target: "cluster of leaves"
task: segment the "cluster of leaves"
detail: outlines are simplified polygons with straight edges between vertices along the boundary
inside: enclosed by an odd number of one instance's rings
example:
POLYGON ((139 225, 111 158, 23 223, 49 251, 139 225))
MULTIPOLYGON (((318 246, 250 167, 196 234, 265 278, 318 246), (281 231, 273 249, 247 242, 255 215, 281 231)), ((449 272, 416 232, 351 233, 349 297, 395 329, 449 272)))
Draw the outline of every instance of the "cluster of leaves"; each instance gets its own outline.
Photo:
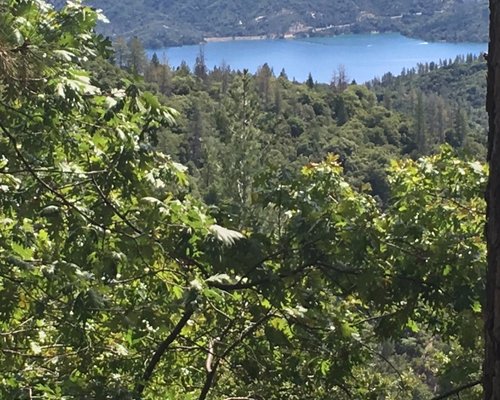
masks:
POLYGON ((1 208, 0 260, 2 296, 1 316, 2 326, 2 398, 31 397, 31 393, 40 393, 57 398, 62 393, 77 396, 84 392, 103 399, 108 392, 117 396, 142 367, 144 360, 135 356, 149 348, 159 324, 165 331, 178 314, 182 314, 183 274, 169 275, 170 266, 183 266, 176 253, 185 255, 210 233, 211 220, 198 203, 186 195, 186 176, 183 167, 151 149, 158 127, 172 124, 174 112, 160 104, 154 96, 127 82, 115 89, 103 90, 93 84, 82 64, 108 46, 108 42, 91 32, 99 15, 87 7, 72 2, 59 13, 40 1, 8 1, 2 14, 11 30, 2 31, 2 65, 23 65, 26 69, 11 69, 1 76, 1 155, 0 168, 1 208))
MULTIPOLYGON (((130 38, 138 35, 150 48, 197 43, 208 37, 226 37, 252 35, 260 35, 279 36, 291 31, 302 30, 305 35, 330 35, 342 33, 355 33, 377 31, 392 32, 397 31, 407 35, 428 40, 469 41, 487 41, 487 1, 477 0, 464 2, 453 0, 440 1, 436 0, 428 0, 417 2, 406 0, 335 1, 317 0, 310 2, 302 0, 275 1, 271 2, 260 0, 250 3, 243 0, 220 1, 216 2, 211 1, 175 0, 167 1, 157 0, 145 2, 136 0, 114 1, 106 0, 89 0, 88 4, 103 9, 111 21, 111 25, 101 25, 100 29, 109 36, 121 35, 130 38)), ((53 4, 61 5, 65 0, 51 0, 53 4)))
MULTIPOLYGON (((448 386, 468 381, 478 370, 478 360, 467 355, 477 353, 484 254, 481 233, 485 169, 480 163, 457 160, 449 147, 436 156, 393 164, 391 172, 392 197, 383 212, 374 197, 349 185, 337 156, 328 156, 324 162, 306 164, 296 176, 270 170, 259 182, 248 182, 245 172, 257 162, 240 154, 258 152, 256 137, 260 133, 249 121, 260 116, 247 106, 256 100, 249 94, 247 74, 235 75, 230 106, 239 120, 227 130, 224 140, 235 153, 228 158, 226 174, 233 176, 234 204, 242 209, 230 215, 211 210, 192 195, 186 168, 154 149, 167 127, 182 117, 120 74, 102 84, 83 67, 99 55, 106 56, 107 41, 91 32, 99 14, 72 1, 59 12, 38 0, 9 0, 1 13, 12 29, 0 30, 0 69, 0 112, 0 398, 213 399, 241 397, 277 399, 420 398, 448 386), (400 361, 415 347, 427 354, 419 367, 400 361), (423 350, 412 344, 419 340, 437 342, 438 351, 423 350), (463 374, 452 373, 459 365, 463 374)), ((375 100, 365 88, 353 86, 337 96, 361 107, 362 118, 375 100)))

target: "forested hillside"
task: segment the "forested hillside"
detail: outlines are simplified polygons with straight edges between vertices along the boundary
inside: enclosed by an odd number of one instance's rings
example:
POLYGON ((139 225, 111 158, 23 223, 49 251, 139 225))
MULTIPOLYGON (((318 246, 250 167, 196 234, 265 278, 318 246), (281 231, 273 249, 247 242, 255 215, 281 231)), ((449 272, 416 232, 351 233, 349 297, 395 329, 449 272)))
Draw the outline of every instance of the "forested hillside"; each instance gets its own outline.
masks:
MULTIPOLYGON (((322 160, 329 153, 338 153, 350 182, 360 187, 364 184, 383 201, 389 197, 385 171, 391 159, 405 157, 415 158, 435 151, 439 145, 447 143, 463 152, 474 154, 485 154, 486 129, 486 115, 481 100, 485 95, 485 62, 470 55, 419 66, 405 71, 397 78, 388 73, 380 80, 373 81, 366 86, 354 84, 345 80, 348 71, 339 70, 329 85, 315 83, 312 75, 304 84, 290 81, 283 70, 277 75, 265 64, 254 74, 232 71, 228 65, 209 70, 204 64, 201 52, 197 64, 191 67, 184 65, 175 70, 159 63, 156 57, 149 63, 143 56, 141 68, 147 83, 154 84, 150 88, 166 96, 169 104, 181 112, 176 126, 159 137, 159 147, 189 167, 200 191, 208 201, 222 200, 227 197, 228 175, 223 173, 228 154, 245 158, 244 176, 257 176, 269 167, 295 171, 307 162, 322 160), (231 132, 248 127, 251 133, 246 143, 252 150, 243 148, 240 143, 231 141, 231 132), (246 104, 241 104, 241 96, 245 96, 246 104)), ((125 68, 138 68, 124 63, 125 68)))
MULTIPOLYGON (((486 63, 482 56, 478 59, 471 55, 467 55, 453 60, 442 60, 436 63, 421 64, 411 69, 404 69, 399 76, 394 76, 390 73, 386 74, 380 79, 375 79, 367 85, 374 90, 379 100, 390 107, 405 113, 411 113, 415 106, 415 92, 422 92, 423 117, 428 131, 438 135, 447 136, 446 130, 461 124, 475 139, 476 143, 484 146, 486 141, 487 119, 484 103, 484 99, 486 92, 486 63), (463 116, 453 119, 453 115, 456 117, 461 115, 463 116)), ((484 147, 476 150, 484 154, 484 147)), ((472 153, 477 152, 471 148, 472 153)))
MULTIPOLYGON (((433 41, 441 40, 454 41, 487 41, 487 0, 423 0, 418 2, 407 0, 372 0, 336 1, 322 0, 306 1, 298 0, 288 1, 204 0, 88 0, 87 3, 104 10, 111 23, 99 26, 102 32, 112 37, 123 36, 129 38, 137 35, 149 47, 197 43, 208 37, 223 37, 257 35, 267 35, 271 37, 279 37, 285 35, 325 35, 378 31, 397 31, 407 35, 433 41)), ((56 4, 63 4, 64 0, 52 0, 56 4)))
POLYGON ((458 393, 462 400, 480 400, 485 249, 483 234, 487 167, 472 157, 483 158, 484 138, 477 98, 483 94, 484 61, 471 56, 429 65, 363 86, 346 80, 344 71, 338 70, 330 85, 317 85, 312 76, 304 84, 290 81, 283 70, 277 75, 264 64, 255 75, 223 66, 209 71, 200 52, 196 65, 170 69, 155 57, 148 61, 137 38, 112 54, 109 41, 93 32, 100 14, 75 2, 57 12, 38 0, 0 2, 0 294, 0 395, 1 399, 220 400, 351 400, 427 400, 458 393))

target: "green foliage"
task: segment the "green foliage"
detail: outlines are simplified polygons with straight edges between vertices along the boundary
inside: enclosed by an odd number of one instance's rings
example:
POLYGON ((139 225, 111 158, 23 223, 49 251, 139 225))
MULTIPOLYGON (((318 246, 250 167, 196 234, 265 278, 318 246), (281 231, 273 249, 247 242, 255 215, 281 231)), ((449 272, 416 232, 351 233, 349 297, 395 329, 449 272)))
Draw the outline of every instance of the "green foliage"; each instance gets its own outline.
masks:
MULTIPOLYGON (((400 76, 396 77, 389 73, 383 76, 381 80, 374 80, 368 85, 374 90, 381 102, 390 109, 405 113, 412 113, 419 117, 421 130, 426 138, 427 144, 432 146, 436 143, 440 143, 444 140, 455 147, 461 147, 472 154, 485 153, 485 146, 487 135, 487 117, 484 105, 484 99, 486 95, 486 64, 482 58, 470 55, 458 57, 454 60, 440 60, 439 63, 421 64, 416 68, 405 70, 400 76), (419 100, 422 113, 417 112, 419 108, 419 100)), ((413 139, 407 144, 409 151, 412 147, 413 139)), ((410 137, 416 137, 415 133, 410 132, 410 137)))
POLYGON ((186 195, 186 178, 183 167, 152 149, 158 129, 173 123, 174 111, 160 104, 153 95, 128 82, 122 88, 102 90, 93 84, 90 75, 81 65, 107 46, 106 42, 90 33, 98 15, 91 9, 72 3, 58 13, 35 2, 11 2, 8 6, 8 16, 15 17, 25 44, 11 41, 16 37, 2 36, 4 66, 10 63, 26 65, 27 71, 16 70, 24 79, 2 75, 0 141, 1 157, 1 283, 3 303, 1 311, 2 339, 2 398, 22 398, 34 395, 56 398, 61 396, 122 397, 138 377, 144 361, 136 356, 149 349, 156 335, 168 328, 182 311, 183 276, 168 271, 185 265, 178 257, 192 255, 199 242, 210 236, 211 220, 196 201, 186 195), (48 61, 27 65, 31 58, 39 59, 44 52, 48 61))
MULTIPOLYGON (((471 57, 471 61, 459 60, 446 66, 420 66, 418 71, 405 71, 402 77, 387 76, 366 86, 348 84, 339 78, 330 85, 293 83, 282 77, 277 78, 266 64, 253 75, 234 72, 226 64, 215 68, 202 80, 183 69, 173 71, 166 65, 149 65, 145 72, 145 79, 153 84, 156 89, 169 97, 169 102, 186 117, 178 120, 177 126, 159 135, 159 147, 190 167, 190 173, 195 177, 196 189, 209 203, 225 208, 225 203, 235 204, 234 167, 228 164, 227 160, 240 154, 249 164, 245 171, 237 169, 250 181, 271 167, 293 175, 304 163, 321 161, 329 152, 338 154, 351 183, 359 188, 368 183, 374 195, 386 202, 390 194, 385 171, 391 159, 407 156, 414 158, 433 152, 445 142, 472 154, 484 153, 484 128, 478 124, 485 111, 478 107, 476 97, 485 91, 480 80, 484 73, 484 65, 471 57), (234 143, 243 129, 253 132, 247 145, 255 150, 249 151, 244 143, 234 143), (456 88, 459 94, 476 93, 459 103, 448 87, 456 88), (243 94, 249 100, 244 107, 247 118, 241 113, 243 94)), ((251 181, 244 186, 250 189, 251 181)))
POLYGON ((437 155, 413 161, 394 162, 389 173, 391 187, 384 210, 368 190, 359 190, 345 178, 340 156, 324 155, 319 146, 328 142, 355 152, 363 141, 372 142, 371 155, 399 142, 405 116, 386 110, 367 87, 352 85, 344 90, 291 84, 283 77, 276 79, 264 66, 257 77, 221 68, 206 77, 192 77, 185 68, 174 73, 155 62, 147 71, 158 86, 167 72, 166 88, 176 94, 169 101, 183 112, 179 115, 139 83, 104 63, 109 43, 91 32, 99 14, 75 2, 56 12, 42 2, 10 0, 1 15, 12 29, 0 30, 0 286, 0 398, 195 399, 241 397, 276 399, 421 398, 476 377, 480 361, 471 355, 478 354, 484 248, 481 237, 485 168, 480 163, 460 160, 449 147, 437 155), (185 167, 157 150, 157 145, 182 149, 198 187, 193 187, 185 167), (317 151, 316 160, 290 152, 296 139, 317 151), (344 103, 346 122, 338 125, 334 105, 344 103), (209 208, 199 198, 203 196, 214 201, 209 208), (174 142, 187 131, 189 140, 174 142), (321 122, 330 122, 322 132, 321 122))

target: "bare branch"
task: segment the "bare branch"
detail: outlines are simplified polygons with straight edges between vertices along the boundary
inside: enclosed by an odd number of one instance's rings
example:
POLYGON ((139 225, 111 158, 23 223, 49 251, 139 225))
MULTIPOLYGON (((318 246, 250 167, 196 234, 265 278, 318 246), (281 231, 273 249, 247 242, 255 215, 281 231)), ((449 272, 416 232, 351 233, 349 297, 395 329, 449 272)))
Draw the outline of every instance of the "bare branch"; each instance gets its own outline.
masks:
POLYGON ((360 340, 356 340, 356 342, 366 349, 372 354, 377 356, 382 359, 385 363, 387 363, 392 370, 398 375, 400 383, 400 389, 402 392, 407 389, 407 387, 404 381, 404 379, 401 373, 394 365, 389 359, 382 354, 371 349, 368 345, 364 343, 360 340))
POLYGON ((445 393, 437 396, 431 399, 432 400, 442 400, 448 398, 452 396, 457 395, 463 391, 472 388, 481 384, 482 384, 482 380, 477 380, 461 386, 445 393))
POLYGON ((225 284, 218 282, 211 281, 207 282, 208 286, 217 288, 223 290, 230 291, 246 289, 251 289, 261 285, 273 282, 275 280, 287 278, 299 274, 303 272, 307 269, 313 265, 310 264, 305 264, 291 271, 281 273, 281 274, 271 276, 249 282, 241 282, 241 278, 237 283, 231 284, 225 284))
POLYGON ((252 397, 229 397, 227 398, 223 399, 225 400, 257 400, 256 398, 252 397))
POLYGON ((211 371, 207 373, 204 385, 200 393, 198 400, 205 400, 211 388, 219 366, 222 360, 228 356, 239 344, 249 336, 255 332, 258 328, 270 318, 274 315, 270 309, 264 316, 242 332, 239 338, 234 342, 224 351, 222 355, 213 362, 211 366, 211 371))
POLYGON ((162 342, 158 346, 156 350, 148 364, 145 370, 141 380, 136 387, 135 392, 140 399, 146 385, 153 373, 155 368, 160 361, 162 357, 168 349, 171 343, 175 341, 180 334, 182 330, 189 320, 194 312, 194 310, 192 307, 188 307, 179 321, 167 338, 162 342))

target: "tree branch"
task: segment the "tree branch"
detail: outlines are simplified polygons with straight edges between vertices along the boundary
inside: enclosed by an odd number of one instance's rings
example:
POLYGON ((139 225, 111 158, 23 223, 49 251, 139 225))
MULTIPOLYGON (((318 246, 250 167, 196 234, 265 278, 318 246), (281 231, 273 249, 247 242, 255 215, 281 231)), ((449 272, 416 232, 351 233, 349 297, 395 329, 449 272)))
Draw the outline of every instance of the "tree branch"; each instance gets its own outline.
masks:
POLYGON ((461 386, 445 393, 437 396, 431 399, 432 400, 442 400, 450 397, 454 395, 458 395, 461 392, 479 385, 482 384, 482 380, 477 380, 461 386))
POLYGON ((295 275, 299 274, 303 272, 314 265, 309 264, 305 264, 293 270, 285 272, 253 281, 247 282, 241 282, 241 279, 237 282, 233 284, 226 284, 218 282, 211 281, 207 282, 208 286, 227 291, 241 290, 246 289, 251 289, 264 284, 268 284, 274 281, 291 277, 295 275))
POLYGON ((15 152, 18 157, 27 170, 39 184, 51 193, 57 198, 65 205, 69 208, 75 211, 87 220, 94 224, 94 225, 102 227, 100 224, 95 221, 90 217, 80 210, 77 206, 72 203, 63 195, 38 176, 35 170, 27 160, 19 149, 18 144, 16 139, 7 129, 0 121, 0 128, 4 133, 4 134, 9 140, 11 142, 15 152))
POLYGON ((242 332, 239 338, 228 347, 219 358, 216 359, 213 363, 211 367, 211 371, 207 375, 204 384, 199 396, 198 400, 205 400, 209 392, 212 387, 215 376, 218 368, 222 359, 226 358, 239 344, 249 336, 255 332, 258 328, 261 325, 274 315, 270 309, 267 314, 253 324, 242 332))
POLYGON ((229 397, 224 399, 225 400, 258 400, 252 397, 229 397))
POLYGON ((366 349, 372 354, 377 356, 383 360, 397 375, 399 379, 400 383, 400 388, 401 392, 408 389, 404 381, 404 379, 401 373, 388 358, 383 355, 383 354, 373 350, 368 345, 364 343, 360 340, 356 340, 356 342, 366 349))
POLYGON ((143 392, 147 383, 151 377, 155 368, 160 361, 165 352, 167 351, 170 345, 180 334, 182 330, 189 320, 194 312, 194 308, 190 307, 184 312, 183 315, 167 338, 162 342, 160 343, 148 364, 143 374, 141 381, 137 385, 135 391, 137 398, 141 398, 143 392))
POLYGON ((205 400, 207 395, 211 388, 219 365, 220 365, 220 360, 222 359, 217 359, 213 365, 212 366, 212 371, 208 372, 206 377, 205 382, 199 396, 198 400, 205 400))
POLYGON ((135 226, 124 214, 119 211, 117 207, 109 200, 103 192, 102 190, 97 183, 95 179, 91 179, 100 197, 104 202, 105 204, 109 206, 116 215, 131 229, 137 234, 141 235, 145 233, 144 232, 135 226))

